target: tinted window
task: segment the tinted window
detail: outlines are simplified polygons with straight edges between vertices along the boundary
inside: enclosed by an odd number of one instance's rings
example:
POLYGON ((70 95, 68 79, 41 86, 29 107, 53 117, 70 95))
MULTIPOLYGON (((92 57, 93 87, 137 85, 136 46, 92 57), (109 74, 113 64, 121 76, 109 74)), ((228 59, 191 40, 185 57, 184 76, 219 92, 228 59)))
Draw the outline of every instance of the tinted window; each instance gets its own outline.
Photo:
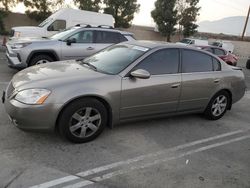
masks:
POLYGON ((66 27, 66 21, 64 20, 56 20, 48 27, 48 31, 57 31, 64 30, 66 27))
POLYGON ((208 55, 197 51, 187 50, 183 50, 182 59, 182 71, 183 73, 198 72, 204 72, 213 71, 213 66, 212 57, 208 55))
POLYGON ((120 41, 118 42, 124 42, 129 40, 124 36, 124 35, 120 34, 120 41))
POLYGON ((213 53, 213 50, 211 48, 207 47, 202 49, 211 53, 213 53))
POLYGON ((76 43, 93 43, 93 31, 87 30, 89 31, 82 31, 78 32, 70 37, 68 38, 70 39, 74 38, 76 39, 76 43))
POLYGON ((115 32, 100 31, 96 31, 96 43, 108 43, 110 44, 115 43, 115 44, 120 42, 120 35, 122 34, 115 32))
POLYGON ((226 55, 225 51, 220 49, 215 48, 214 50, 214 54, 218 56, 221 56, 226 55))
POLYGON ((213 65, 214 71, 221 71, 221 64, 217 59, 213 58, 213 65))
POLYGON ((141 63, 134 68, 134 70, 137 69, 142 69, 147 70, 150 74, 154 75, 167 74, 171 74, 178 73, 179 61, 179 50, 177 49, 167 49, 163 50, 160 50, 152 54, 141 62, 141 63))

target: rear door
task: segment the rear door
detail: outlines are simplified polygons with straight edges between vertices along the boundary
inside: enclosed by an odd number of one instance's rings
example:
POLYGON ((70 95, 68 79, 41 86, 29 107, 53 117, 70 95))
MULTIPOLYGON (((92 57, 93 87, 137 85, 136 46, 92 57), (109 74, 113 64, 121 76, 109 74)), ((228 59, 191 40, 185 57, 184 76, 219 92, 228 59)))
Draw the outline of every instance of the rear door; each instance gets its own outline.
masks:
POLYGON ((175 112, 177 108, 178 103, 180 94, 181 74, 179 72, 179 49, 164 49, 153 53, 143 60, 132 70, 143 69, 148 71, 152 76, 148 79, 142 79, 132 78, 128 76, 123 78, 122 83, 121 106, 121 111, 120 115, 121 119, 125 119, 133 117, 141 117, 139 116, 158 114, 164 113, 175 112))
POLYGON ((203 109, 207 104, 211 96, 217 88, 220 81, 220 75, 215 72, 214 70, 220 71, 219 65, 217 60, 211 56, 205 53, 197 51, 186 49, 182 49, 182 85, 180 101, 178 111, 196 110, 203 109), (218 65, 214 65, 216 62, 218 65))
POLYGON ((105 48, 114 44, 116 44, 126 40, 127 39, 118 32, 112 31, 108 31, 96 30, 95 33, 95 51, 99 51, 105 48))

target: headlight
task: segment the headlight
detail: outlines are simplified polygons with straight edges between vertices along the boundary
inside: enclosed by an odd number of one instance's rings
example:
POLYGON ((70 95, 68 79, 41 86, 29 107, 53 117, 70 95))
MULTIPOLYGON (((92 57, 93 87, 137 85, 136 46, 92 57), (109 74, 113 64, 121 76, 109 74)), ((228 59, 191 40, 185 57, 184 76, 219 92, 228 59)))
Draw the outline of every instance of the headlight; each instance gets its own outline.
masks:
POLYGON ((20 38, 19 37, 21 36, 21 32, 15 31, 14 33, 14 37, 20 38))
POLYGON ((31 44, 32 43, 15 43, 10 47, 13 49, 17 49, 25 47, 31 44))
POLYGON ((23 103, 28 104, 36 105, 43 104, 50 94, 52 92, 46 89, 26 89, 28 90, 23 90, 17 93, 16 97, 15 95, 15 100, 16 100, 23 103))

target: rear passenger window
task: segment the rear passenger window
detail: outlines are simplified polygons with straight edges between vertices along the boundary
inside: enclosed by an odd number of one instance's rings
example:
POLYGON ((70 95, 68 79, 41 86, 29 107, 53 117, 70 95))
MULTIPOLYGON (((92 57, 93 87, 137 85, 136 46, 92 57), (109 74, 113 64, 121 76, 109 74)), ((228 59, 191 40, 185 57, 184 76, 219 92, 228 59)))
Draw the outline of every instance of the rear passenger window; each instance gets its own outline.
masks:
POLYGON ((183 50, 182 59, 182 71, 183 73, 200 72, 206 72, 213 71, 213 64, 212 57, 208 55, 201 52, 190 50, 183 50))
POLYGON ((120 41, 118 42, 124 42, 129 40, 124 36, 124 35, 120 34, 120 41))
POLYGON ((142 69, 146 70, 152 75, 171 74, 173 74, 178 73, 179 63, 179 50, 177 49, 166 49, 164 50, 160 50, 152 54, 145 59, 138 65, 134 68, 134 70, 138 69, 142 69))
POLYGON ((221 71, 221 64, 217 59, 213 58, 213 65, 214 71, 221 71))
POLYGON ((220 49, 215 48, 214 50, 214 54, 218 56, 222 56, 226 55, 225 51, 220 49))
POLYGON ((96 43, 104 43, 113 44, 113 43, 115 44, 120 42, 120 36, 121 34, 117 32, 100 31, 99 31, 96 31, 96 43))

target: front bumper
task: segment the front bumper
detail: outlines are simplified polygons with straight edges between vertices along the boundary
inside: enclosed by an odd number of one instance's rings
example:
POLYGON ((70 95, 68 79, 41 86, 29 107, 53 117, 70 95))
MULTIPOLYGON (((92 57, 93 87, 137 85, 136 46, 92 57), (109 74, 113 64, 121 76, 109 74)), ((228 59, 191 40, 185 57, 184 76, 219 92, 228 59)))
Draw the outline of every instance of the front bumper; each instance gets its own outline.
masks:
POLYGON ((32 130, 47 131, 51 131, 55 129, 56 122, 57 118, 58 115, 62 105, 56 104, 31 105, 27 105, 17 101, 13 99, 8 99, 5 93, 3 97, 4 106, 6 111, 14 125, 19 128, 25 130, 32 130))
POLYGON ((17 55, 11 55, 7 52, 6 51, 6 55, 8 66, 12 68, 18 69, 22 69, 27 67, 26 63, 19 62, 21 61, 19 60, 17 55))

